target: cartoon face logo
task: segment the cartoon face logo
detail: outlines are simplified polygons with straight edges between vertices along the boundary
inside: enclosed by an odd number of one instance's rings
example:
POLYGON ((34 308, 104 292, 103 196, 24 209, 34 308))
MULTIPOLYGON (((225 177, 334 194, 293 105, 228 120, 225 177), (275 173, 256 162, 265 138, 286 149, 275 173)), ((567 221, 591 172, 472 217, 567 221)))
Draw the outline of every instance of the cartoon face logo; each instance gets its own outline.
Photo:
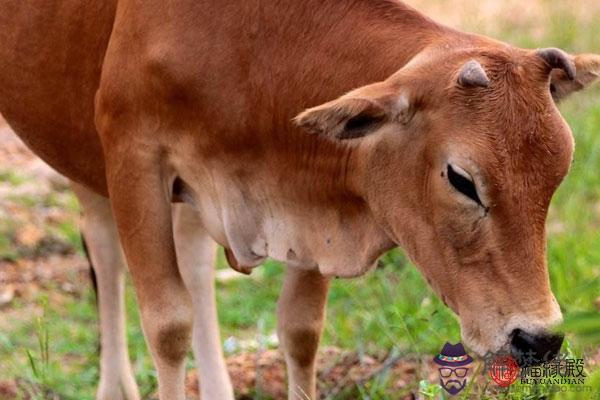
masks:
POLYGON ((439 365, 438 371, 440 376, 440 386, 451 395, 455 395, 462 391, 466 385, 469 371, 468 365, 472 363, 473 359, 467 354, 462 344, 458 343, 453 345, 447 342, 439 354, 432 360, 439 365))

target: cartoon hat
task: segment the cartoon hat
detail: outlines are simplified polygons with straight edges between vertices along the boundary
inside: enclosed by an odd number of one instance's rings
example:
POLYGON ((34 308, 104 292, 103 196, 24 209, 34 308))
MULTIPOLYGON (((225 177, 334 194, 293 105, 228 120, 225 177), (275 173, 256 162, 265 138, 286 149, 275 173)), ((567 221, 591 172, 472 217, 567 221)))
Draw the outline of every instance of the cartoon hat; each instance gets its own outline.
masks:
POLYGON ((472 357, 467 354, 461 342, 453 345, 446 341, 446 343, 441 351, 438 355, 434 357, 433 361, 438 364, 443 366, 454 367, 462 366, 467 365, 473 362, 472 357))

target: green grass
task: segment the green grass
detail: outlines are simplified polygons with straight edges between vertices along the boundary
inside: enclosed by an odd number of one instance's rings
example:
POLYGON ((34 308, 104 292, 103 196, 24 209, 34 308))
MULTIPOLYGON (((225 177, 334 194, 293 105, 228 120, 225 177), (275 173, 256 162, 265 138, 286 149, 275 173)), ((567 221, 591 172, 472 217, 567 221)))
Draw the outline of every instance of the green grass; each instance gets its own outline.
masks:
POLYGON ((12 222, 8 219, 0 219, 0 260, 5 261, 16 261, 19 257, 19 253, 14 247, 13 240, 14 242, 14 226, 12 222))
POLYGON ((28 181, 28 178, 23 176, 16 172, 11 170, 1 170, 0 173, 0 183, 7 183, 11 185, 12 186, 19 186, 28 181))
MULTIPOLYGON (((567 332, 584 331, 583 335, 568 334, 564 349, 578 356, 589 353, 598 346, 598 340, 584 340, 588 331, 596 333, 597 319, 575 319, 580 315, 597 316, 593 301, 600 295, 600 85, 583 94, 578 95, 561 105, 561 110, 573 130, 577 143, 574 163, 571 172, 554 197, 549 222, 548 261, 552 286, 567 320, 567 332)), ((460 335, 457 320, 430 290, 414 266, 409 263, 399 250, 384 256, 380 268, 364 277, 351 280, 334 280, 329 294, 328 315, 322 343, 369 353, 384 353, 392 349, 402 355, 433 355, 445 341, 459 341, 460 335)), ((45 398, 49 392, 58 393, 61 399, 92 399, 98 378, 96 311, 92 292, 88 288, 82 298, 68 298, 60 305, 40 298, 44 311, 39 320, 31 316, 27 305, 18 303, 14 306, 26 316, 5 321, 2 326, 12 326, 9 332, 0 332, 0 380, 18 377, 32 384, 33 398, 45 398), (44 350, 45 338, 47 334, 48 351, 44 350)), ((240 279, 218 285, 219 315, 223 337, 254 337, 258 333, 268 334, 274 331, 276 299, 281 286, 283 266, 269 261, 258 273, 259 279, 240 279)), ((527 47, 561 46, 568 50, 600 52, 599 32, 600 16, 596 16, 584 24, 577 20, 567 7, 545 0, 543 5, 552 9, 541 24, 545 33, 540 41, 532 39, 533 34, 507 17, 501 20, 500 38, 527 47)), ((143 396, 155 391, 155 374, 143 341, 133 294, 130 288, 126 296, 129 321, 127 332, 131 356, 143 396)), ((388 382, 384 376, 368 382, 352 394, 338 398, 392 399, 399 395, 390 396, 388 382)), ((552 394, 543 386, 534 389, 539 393, 527 396, 514 390, 494 398, 517 399, 591 399, 582 393, 552 394)), ((11 225, 0 220, 0 254, 7 259, 18 257, 10 248, 11 225)), ((437 385, 428 383, 422 374, 418 388, 423 399, 446 398, 437 385)), ((79 246, 78 233, 72 223, 57 228, 62 237, 75 246, 79 246)), ((590 372, 587 383, 600 395, 600 368, 590 372)), ((2 171, 0 178, 20 185, 20 177, 9 171, 2 171)), ((65 204, 64 200, 46 199, 47 205, 65 204)), ((35 206, 36 199, 16 199, 35 206)), ((471 394, 477 398, 492 398, 483 394, 476 395, 473 387, 471 394)), ((473 30, 485 33, 488 27, 473 30)), ((77 210, 70 200, 67 206, 77 210)))
MULTIPOLYGON (((8 195, 2 200, 7 209, 13 211, 0 216, 0 261, 15 261, 22 257, 33 258, 43 256, 50 252, 56 251, 64 253, 82 250, 80 231, 78 227, 79 204, 74 194, 69 191, 58 191, 42 195, 31 193, 16 195, 8 195), (17 239, 17 232, 27 225, 39 226, 43 233, 43 237, 36 243, 21 244, 17 239), (45 224, 41 217, 34 217, 50 212, 53 208, 62 210, 59 220, 51 220, 45 224), (17 210, 17 218, 12 214, 17 210)), ((9 171, 3 171, 0 175, 10 186, 15 187, 19 186, 24 182, 33 180, 32 177, 22 177, 9 171)))

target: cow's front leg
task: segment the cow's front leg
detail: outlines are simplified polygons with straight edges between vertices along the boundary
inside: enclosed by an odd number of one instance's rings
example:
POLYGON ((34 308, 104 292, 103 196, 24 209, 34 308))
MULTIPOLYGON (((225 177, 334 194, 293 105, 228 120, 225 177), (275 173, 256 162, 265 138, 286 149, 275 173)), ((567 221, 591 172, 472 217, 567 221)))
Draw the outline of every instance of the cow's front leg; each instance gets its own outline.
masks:
POLYGON ((124 282, 126 268, 116 228, 108 199, 96 194, 85 188, 73 183, 72 187, 81 205, 83 213, 81 227, 87 246, 92 266, 97 277, 101 348, 100 349, 100 379, 97 395, 97 400, 140 400, 140 395, 130 366, 125 331, 124 282))
POLYGON ((222 354, 215 298, 215 266, 216 244, 207 233, 196 211, 188 205, 184 204, 174 205, 174 230, 179 270, 192 298, 194 313, 193 345, 200 382, 201 399, 234 400, 233 390, 222 354))
POLYGON ((316 380, 315 361, 324 321, 329 279, 324 277, 317 271, 305 271, 288 267, 281 296, 278 303, 278 335, 281 347, 285 355, 288 375, 288 399, 316 399, 316 380))
POLYGON ((184 400, 185 358, 189 348, 192 328, 192 314, 191 299, 178 271, 173 235, 170 197, 173 177, 166 172, 164 153, 160 148, 154 149, 153 144, 138 142, 111 146, 105 145, 107 180, 113 212, 140 306, 143 329, 158 374, 159 396, 161 400, 184 400))

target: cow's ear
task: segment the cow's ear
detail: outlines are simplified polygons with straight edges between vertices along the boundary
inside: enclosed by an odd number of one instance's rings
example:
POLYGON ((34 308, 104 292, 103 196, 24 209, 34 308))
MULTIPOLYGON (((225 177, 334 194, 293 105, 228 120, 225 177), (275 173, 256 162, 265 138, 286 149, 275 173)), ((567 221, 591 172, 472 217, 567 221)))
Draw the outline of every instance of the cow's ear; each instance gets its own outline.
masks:
POLYGON ((374 132, 385 123, 392 121, 405 122, 410 107, 406 97, 396 94, 389 93, 372 96, 362 91, 357 91, 348 94, 338 99, 310 109, 306 110, 294 118, 294 122, 300 127, 311 133, 323 135, 332 138, 343 140, 364 137, 374 132))
POLYGON ((572 57, 575 67, 575 75, 573 79, 569 78, 563 69, 554 69, 551 74, 551 83, 550 90, 555 101, 559 101, 567 97, 573 93, 582 90, 586 88, 596 81, 600 79, 600 55, 590 54, 585 54, 572 57))
POLYGON ((349 139, 363 137, 374 131, 386 121, 387 115, 385 107, 370 99, 349 97, 350 98, 342 98, 307 110, 298 115, 294 120, 296 124, 311 133, 323 135, 333 138, 342 139, 349 139))

